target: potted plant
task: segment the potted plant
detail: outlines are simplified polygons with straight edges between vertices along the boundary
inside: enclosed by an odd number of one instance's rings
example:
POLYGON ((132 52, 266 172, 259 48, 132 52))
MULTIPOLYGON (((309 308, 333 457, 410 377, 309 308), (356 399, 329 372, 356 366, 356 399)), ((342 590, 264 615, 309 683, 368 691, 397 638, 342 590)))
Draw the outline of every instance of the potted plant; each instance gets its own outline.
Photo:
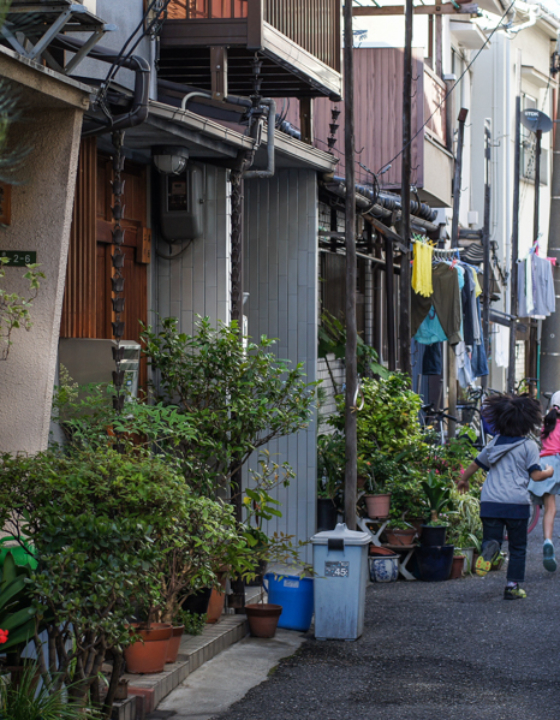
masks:
POLYGON ((451 568, 450 579, 458 579, 464 576, 463 575, 466 557, 460 550, 454 548, 452 566, 451 568))
POLYGON ((422 544, 426 546, 435 546, 440 547, 445 545, 445 539, 448 525, 440 519, 439 513, 451 506, 451 487, 444 479, 439 477, 433 469, 428 474, 428 479, 421 482, 428 503, 430 514, 430 522, 422 526, 422 544))
POLYGON ((385 536, 389 545, 396 546, 409 546, 413 544, 417 536, 417 530, 407 522, 401 519, 401 520, 392 519, 387 527, 385 531, 385 536))
POLYGON ((366 477, 364 498, 369 518, 385 518, 389 516, 391 505, 391 493, 387 491, 387 487, 393 479, 396 472, 396 467, 394 462, 384 454, 380 452, 375 454, 368 459, 358 458, 358 473, 362 472, 366 477))

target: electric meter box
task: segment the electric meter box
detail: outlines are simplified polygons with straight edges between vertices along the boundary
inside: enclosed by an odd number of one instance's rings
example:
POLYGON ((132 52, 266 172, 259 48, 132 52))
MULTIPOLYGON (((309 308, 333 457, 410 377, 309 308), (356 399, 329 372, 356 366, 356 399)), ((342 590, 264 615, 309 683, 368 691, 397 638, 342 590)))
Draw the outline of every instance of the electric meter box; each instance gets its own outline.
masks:
POLYGON ((161 177, 160 220, 161 235, 165 241, 172 243, 185 240, 200 238, 203 234, 203 212, 204 208, 203 187, 203 169, 195 165, 189 164, 185 170, 178 174, 169 174, 161 177))
MULTIPOLYGON (((116 340, 108 339, 61 338, 59 342, 59 364, 67 370, 73 382, 81 386, 95 383, 108 384, 112 382, 112 374, 116 369, 111 348, 117 345, 116 340)), ((125 399, 130 400, 137 397, 141 347, 136 341, 121 340, 120 345, 124 350, 124 357, 120 364, 121 369, 125 374, 124 386, 126 393, 125 399)))

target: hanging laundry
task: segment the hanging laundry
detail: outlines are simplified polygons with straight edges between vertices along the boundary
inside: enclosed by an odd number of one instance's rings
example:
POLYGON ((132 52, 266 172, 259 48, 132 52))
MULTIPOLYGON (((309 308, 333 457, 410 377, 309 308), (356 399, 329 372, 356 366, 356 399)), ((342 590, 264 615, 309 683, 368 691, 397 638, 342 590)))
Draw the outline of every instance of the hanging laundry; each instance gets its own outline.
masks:
POLYGON ((442 354, 442 342, 437 342, 425 346, 422 362, 422 375, 425 376, 442 375, 443 371, 442 354))
POLYGON ((432 277, 434 289, 433 300, 434 307, 448 341, 452 346, 461 340, 461 324, 462 320, 461 305, 461 297, 459 279, 459 271, 463 272, 461 268, 451 266, 445 263, 440 263, 433 268, 432 277))
POLYGON ((478 321, 476 313, 476 306, 475 285, 473 276, 469 268, 465 266, 464 284, 461 293, 463 320, 463 335, 465 344, 471 346, 479 339, 478 321))
POLYGON ((494 357, 497 367, 508 367, 509 363, 509 351, 510 331, 509 327, 497 324, 493 335, 491 336, 493 340, 494 357))
POLYGON ((555 312, 555 297, 552 265, 547 259, 538 257, 532 250, 527 257, 519 262, 518 267, 518 311, 520 317, 530 317, 542 319, 555 312))
POLYGON ((456 356, 457 378, 462 388, 466 388, 472 385, 474 381, 474 377, 471 366, 471 362, 467 347, 463 341, 462 341, 453 347, 456 356))
POLYGON ((442 342, 448 339, 442 327, 433 305, 430 309, 428 314, 421 324, 413 338, 419 343, 426 345, 430 345, 437 342, 442 342))
POLYGON ((483 293, 480 283, 479 284, 478 272, 477 268, 470 266, 470 268, 472 272, 475 283, 475 290, 476 298, 477 298, 483 293))
MULTIPOLYGON (((485 345, 481 337, 481 342, 475 344, 472 349, 471 360, 471 364, 473 375, 476 377, 481 377, 489 375, 489 371, 485 345)), ((478 297, 476 301, 477 305, 477 314, 479 326, 482 327, 481 314, 481 304, 478 297)))
POLYGON ((412 287, 415 292, 424 297, 429 297, 433 294, 432 275, 432 269, 433 247, 426 242, 415 241, 413 245, 413 258, 412 287))

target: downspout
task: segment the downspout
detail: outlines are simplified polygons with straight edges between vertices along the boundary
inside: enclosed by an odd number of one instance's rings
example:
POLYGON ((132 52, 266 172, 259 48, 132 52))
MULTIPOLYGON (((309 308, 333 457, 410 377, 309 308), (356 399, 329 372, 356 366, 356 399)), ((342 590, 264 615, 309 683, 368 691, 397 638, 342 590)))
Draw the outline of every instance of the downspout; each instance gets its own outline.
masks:
POLYGON ((268 107, 267 136, 267 168, 263 170, 250 170, 243 173, 243 179, 250 179, 255 178, 264 179, 273 177, 275 173, 275 134, 276 112, 276 104, 274 100, 270 98, 264 98, 258 103, 268 107))
MULTIPOLYGON (((136 73, 132 107, 130 111, 111 119, 107 118, 104 122, 89 123, 81 135, 87 137, 122 130, 142 124, 148 118, 149 107, 150 64, 141 56, 134 55, 122 60, 122 66, 136 73)), ((98 46, 88 53, 90 58, 108 63, 112 63, 120 59, 115 51, 98 46)), ((57 45, 63 49, 75 52, 85 44, 83 41, 63 35, 57 35, 57 45)))

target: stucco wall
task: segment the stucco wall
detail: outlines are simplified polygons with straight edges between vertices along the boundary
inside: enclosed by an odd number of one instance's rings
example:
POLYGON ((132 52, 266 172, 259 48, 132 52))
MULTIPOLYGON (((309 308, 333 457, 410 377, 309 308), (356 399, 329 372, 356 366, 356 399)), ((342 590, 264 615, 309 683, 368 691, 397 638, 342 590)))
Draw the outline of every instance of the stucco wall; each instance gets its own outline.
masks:
MULTIPOLYGON (((56 109, 25 102, 21 121, 11 127, 10 136, 13 142, 20 142, 30 151, 19 173, 21 183, 13 186, 11 226, 0 230, 0 249, 37 251, 37 260, 46 276, 31 312, 33 327, 30 332, 14 330, 12 338, 14 342, 7 360, 0 363, 0 451, 35 453, 47 446, 51 407, 72 208, 82 117, 82 111, 75 109, 56 109)), ((9 291, 25 291, 26 283, 22 278, 25 269, 8 267, 2 285, 9 291)))

